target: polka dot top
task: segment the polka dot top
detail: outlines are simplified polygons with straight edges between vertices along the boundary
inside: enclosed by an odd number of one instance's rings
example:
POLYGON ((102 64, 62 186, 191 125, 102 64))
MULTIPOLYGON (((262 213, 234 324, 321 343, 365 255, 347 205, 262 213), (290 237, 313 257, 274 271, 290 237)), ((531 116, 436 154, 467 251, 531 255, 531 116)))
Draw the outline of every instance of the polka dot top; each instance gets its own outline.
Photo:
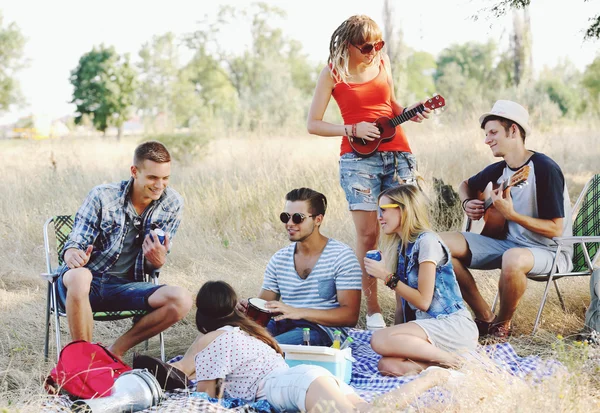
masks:
POLYGON ((227 332, 220 335, 195 356, 196 376, 197 381, 206 380, 223 379, 223 387, 226 397, 248 400, 256 400, 260 382, 264 378, 276 368, 288 368, 282 356, 265 343, 241 330, 237 327, 226 326, 219 329, 227 332))

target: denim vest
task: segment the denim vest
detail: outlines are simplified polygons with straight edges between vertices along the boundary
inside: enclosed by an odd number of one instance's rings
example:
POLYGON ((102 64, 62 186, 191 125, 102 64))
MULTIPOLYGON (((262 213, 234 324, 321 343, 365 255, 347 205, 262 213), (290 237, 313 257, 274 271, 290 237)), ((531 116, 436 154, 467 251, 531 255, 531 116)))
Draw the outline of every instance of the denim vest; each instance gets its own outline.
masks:
POLYGON ((433 241, 440 243, 447 257, 447 262, 443 265, 438 264, 436 267, 436 275, 433 296, 431 304, 426 312, 417 309, 410 303, 408 303, 412 309, 416 311, 416 319, 431 318, 436 318, 440 316, 452 314, 462 309, 466 309, 453 269, 450 252, 448 248, 439 238, 434 232, 422 232, 414 242, 407 245, 406 252, 406 260, 408 264, 405 272, 405 259, 401 249, 401 245, 399 246, 397 274, 401 281, 416 289, 418 288, 419 254, 420 241, 427 241, 427 238, 433 238, 433 241))

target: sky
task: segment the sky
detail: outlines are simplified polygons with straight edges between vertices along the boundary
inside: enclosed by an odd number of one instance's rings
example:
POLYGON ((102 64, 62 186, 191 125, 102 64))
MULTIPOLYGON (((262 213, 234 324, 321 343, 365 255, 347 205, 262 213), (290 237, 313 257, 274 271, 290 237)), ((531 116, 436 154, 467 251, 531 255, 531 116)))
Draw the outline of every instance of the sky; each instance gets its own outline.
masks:
MULTIPOLYGON (((0 0, 0 11, 3 16, 3 26, 15 21, 26 38, 25 55, 30 65, 17 75, 26 101, 25 107, 13 109, 0 117, 0 125, 16 121, 20 117, 32 114, 39 118, 53 119, 74 113, 75 106, 71 104, 72 88, 68 80, 71 71, 76 67, 81 56, 99 44, 114 45, 118 53, 129 53, 135 62, 141 46, 153 37, 170 31, 180 36, 193 31, 202 18, 214 16, 221 5, 232 5, 241 9, 251 5, 254 0, 162 0, 105 0, 98 2, 76 0, 0 0)), ((506 48, 511 30, 512 20, 510 15, 498 19, 481 10, 494 4, 494 0, 393 0, 395 26, 403 28, 405 42, 414 49, 427 51, 435 55, 452 44, 473 41, 484 42, 491 38, 506 48), (476 21, 471 17, 478 14, 480 18, 476 21)), ((600 0, 533 0, 530 8, 534 69, 537 74, 545 66, 554 66, 560 59, 569 58, 580 71, 591 63, 600 50, 600 41, 583 41, 584 29, 589 26, 588 19, 599 12, 600 0)), ((305 51, 314 62, 326 62, 330 37, 337 26, 352 14, 366 14, 383 26, 383 0, 265 0, 264 2, 285 10, 287 17, 270 24, 283 28, 286 35, 301 42, 305 51)), ((247 46, 248 32, 239 27, 231 27, 222 33, 222 45, 232 51, 241 51, 247 46)))

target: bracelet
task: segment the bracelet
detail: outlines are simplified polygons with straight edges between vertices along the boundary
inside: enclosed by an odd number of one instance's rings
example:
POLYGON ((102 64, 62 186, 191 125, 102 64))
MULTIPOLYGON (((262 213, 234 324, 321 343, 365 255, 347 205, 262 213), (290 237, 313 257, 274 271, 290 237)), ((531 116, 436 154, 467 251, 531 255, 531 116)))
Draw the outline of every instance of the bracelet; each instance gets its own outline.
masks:
POLYGON ((399 281, 399 277, 395 274, 390 274, 387 279, 385 285, 389 288, 393 290, 395 290, 396 287, 399 281))
POLYGON ((357 124, 353 124, 352 127, 352 137, 355 138, 357 134, 356 128, 357 130, 357 124))
POLYGON ((350 137, 347 130, 347 126, 345 124, 344 126, 344 130, 347 137, 350 137))
POLYGON ((472 200, 474 199, 472 198, 468 198, 464 200, 463 199, 462 206, 462 210, 466 212, 466 203, 467 203, 472 200))

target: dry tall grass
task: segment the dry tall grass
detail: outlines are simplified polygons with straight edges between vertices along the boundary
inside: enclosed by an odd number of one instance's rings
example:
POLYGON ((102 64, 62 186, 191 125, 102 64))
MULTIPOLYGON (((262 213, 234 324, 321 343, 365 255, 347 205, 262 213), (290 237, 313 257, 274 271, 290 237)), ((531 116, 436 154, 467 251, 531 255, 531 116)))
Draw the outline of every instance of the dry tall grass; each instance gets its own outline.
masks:
MULTIPOLYGON (((327 194, 330 205, 322 231, 327 235, 354 246, 355 235, 337 173, 338 140, 299 136, 280 138, 224 138, 210 142, 205 155, 184 163, 174 163, 172 185, 184 196, 186 204, 184 219, 162 278, 165 282, 184 286, 194 293, 205 280, 222 279, 231 282, 242 296, 250 296, 259 291, 264 268, 271 254, 288 242, 277 219, 285 193, 293 187, 308 186, 327 194)), ((121 142, 94 138, 35 142, 23 141, 0 141, 0 175, 3 182, 0 212, 0 410, 38 411, 43 394, 41 380, 53 365, 43 361, 43 331, 46 285, 37 275, 44 270, 41 224, 51 215, 74 212, 93 185, 127 178, 133 150, 139 140, 127 139, 121 142)), ((598 383, 593 374, 598 365, 590 356, 594 350, 556 348, 556 334, 569 335, 581 329, 584 311, 589 299, 587 280, 561 280, 567 301, 568 313, 562 313, 555 296, 551 297, 544 313, 541 333, 534 339, 518 336, 530 332, 542 291, 542 285, 531 283, 515 317, 516 337, 511 342, 523 355, 537 354, 562 358, 570 370, 540 386, 480 372, 452 392, 458 404, 446 409, 493 411, 589 411, 598 406, 598 383)), ((407 125, 408 132, 424 178, 440 177, 454 185, 493 161, 472 118, 448 128, 437 119, 422 125, 407 125)), ((541 136, 531 137, 529 146, 554 158, 565 171, 573 202, 587 178, 598 171, 598 131, 590 127, 556 126, 541 136)), ((168 357, 182 353, 196 333, 191 313, 185 320, 165 333, 168 357)), ((130 322, 122 320, 115 329, 113 323, 96 323, 94 339, 109 344, 130 322)), ((477 279, 487 299, 494 297, 497 272, 477 273, 477 279)), ((394 302, 386 291, 380 291, 386 317, 391 321, 394 302)), ((383 411, 394 411, 393 402, 382 400, 379 405, 383 411)), ((156 353, 157 345, 153 339, 150 350, 156 353)))

